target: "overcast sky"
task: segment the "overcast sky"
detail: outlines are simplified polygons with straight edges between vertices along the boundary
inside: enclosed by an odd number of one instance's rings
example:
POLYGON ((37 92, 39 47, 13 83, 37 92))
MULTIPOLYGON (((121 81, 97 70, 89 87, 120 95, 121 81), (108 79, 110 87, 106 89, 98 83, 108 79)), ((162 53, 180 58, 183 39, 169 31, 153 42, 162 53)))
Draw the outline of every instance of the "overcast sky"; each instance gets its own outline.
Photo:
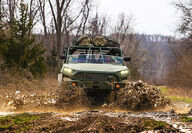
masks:
POLYGON ((118 14, 123 13, 127 14, 125 15, 129 15, 131 14, 135 19, 135 26, 134 31, 138 33, 154 34, 173 35, 174 35, 175 25, 176 24, 178 24, 176 15, 176 11, 174 7, 171 2, 172 0, 97 0, 99 6, 98 7, 98 11, 102 13, 104 12, 108 16, 113 20, 116 20, 112 18, 117 18, 118 14))

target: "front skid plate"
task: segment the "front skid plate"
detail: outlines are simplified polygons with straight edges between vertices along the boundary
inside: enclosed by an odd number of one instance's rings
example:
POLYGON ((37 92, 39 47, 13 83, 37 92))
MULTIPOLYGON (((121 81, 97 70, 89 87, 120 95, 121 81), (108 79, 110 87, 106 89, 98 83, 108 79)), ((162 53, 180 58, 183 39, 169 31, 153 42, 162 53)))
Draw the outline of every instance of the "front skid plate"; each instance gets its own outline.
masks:
POLYGON ((86 89, 108 89, 106 90, 118 89, 122 88, 126 86, 126 82, 125 81, 123 82, 102 82, 86 81, 81 81, 73 80, 66 78, 64 78, 64 82, 68 83, 70 84, 75 83, 78 85, 76 86, 84 87, 86 89), (120 88, 116 88, 116 84, 119 84, 120 86, 120 88))

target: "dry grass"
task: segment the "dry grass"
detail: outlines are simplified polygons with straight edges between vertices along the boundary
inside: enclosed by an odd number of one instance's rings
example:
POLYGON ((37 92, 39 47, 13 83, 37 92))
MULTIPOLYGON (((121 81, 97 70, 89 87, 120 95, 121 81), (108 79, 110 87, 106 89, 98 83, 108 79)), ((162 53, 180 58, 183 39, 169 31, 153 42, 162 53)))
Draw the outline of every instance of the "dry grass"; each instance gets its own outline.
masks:
POLYGON ((183 97, 187 97, 192 98, 192 90, 188 89, 178 88, 172 88, 164 86, 160 86, 158 87, 162 92, 163 94, 173 96, 183 97))
POLYGON ((33 79, 29 79, 29 80, 21 76, 17 75, 18 76, 13 76, 9 74, 4 74, 3 77, 0 82, 0 92, 9 93, 15 93, 17 91, 21 91, 27 94, 36 93, 49 93, 56 90, 57 88, 57 79, 55 78, 48 77, 44 79, 35 80, 33 79))
POLYGON ((192 90, 188 89, 183 89, 181 88, 177 89, 173 88, 169 88, 165 86, 162 86, 158 87, 166 97, 168 97, 170 100, 179 102, 183 102, 192 104, 192 90))
POLYGON ((192 56, 190 55, 188 55, 178 59, 174 65, 172 64, 169 66, 171 67, 170 71, 167 76, 167 84, 171 86, 172 87, 176 88, 180 88, 191 89, 192 87, 192 56))
POLYGON ((42 105, 47 104, 47 101, 51 101, 49 100, 53 98, 56 99, 52 96, 55 96, 55 93, 58 87, 57 84, 57 80, 56 76, 52 77, 53 76, 46 76, 46 78, 42 79, 38 79, 28 78, 25 76, 27 73, 23 71, 23 74, 18 71, 11 70, 9 71, 5 70, 2 74, 0 78, 0 97, 1 105, 0 110, 3 111, 21 108, 26 107, 33 107, 42 105), (38 104, 34 102, 38 101, 38 104))
POLYGON ((187 90, 189 89, 185 90, 187 89, 170 89, 169 92, 169 94, 180 97, 185 97, 192 98, 192 90, 187 90))

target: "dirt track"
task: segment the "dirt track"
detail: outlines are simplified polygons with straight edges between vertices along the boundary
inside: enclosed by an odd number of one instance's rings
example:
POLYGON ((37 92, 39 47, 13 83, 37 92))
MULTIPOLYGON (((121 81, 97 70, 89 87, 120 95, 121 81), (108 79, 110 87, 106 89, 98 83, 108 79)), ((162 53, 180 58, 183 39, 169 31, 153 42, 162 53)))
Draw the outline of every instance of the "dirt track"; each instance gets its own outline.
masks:
MULTIPOLYGON (((25 131, 36 132, 73 132, 77 133, 82 132, 102 132, 100 133, 107 132, 146 132, 191 132, 192 125, 191 123, 185 124, 179 122, 182 115, 177 114, 171 111, 167 112, 145 112, 141 113, 125 112, 120 112, 98 111, 80 111, 82 112, 66 113, 29 113, 26 117, 26 114, 12 114, 10 118, 6 121, 1 119, 5 117, 0 117, 0 121, 1 125, 0 128, 0 132, 14 132, 18 131, 21 132, 25 131), (16 119, 11 117, 19 116, 18 118, 23 118, 23 115, 27 118, 31 117, 30 115, 38 119, 32 119, 31 121, 20 123, 22 124, 17 125, 18 122, 10 126, 2 126, 2 121, 5 125, 10 122, 11 119, 15 120, 16 119)), ((7 115, 6 113, 1 115, 7 115)))
MULTIPOLYGON (((77 108, 77 110, 69 110, 65 111, 55 108, 55 103, 56 101, 55 92, 58 86, 53 84, 49 85, 49 83, 55 83, 57 82, 47 82, 49 81, 29 83, 27 80, 25 84, 22 82, 16 86, 14 84, 0 87, 1 88, 0 95, 0 132, 77 132, 75 133, 82 132, 142 132, 191 132, 192 126, 192 114, 182 114, 188 112, 192 106, 187 105, 182 103, 175 103, 175 105, 171 105, 166 107, 162 109, 157 109, 153 111, 149 112, 132 112, 121 110, 117 110, 113 107, 108 106, 106 107, 102 105, 98 108, 77 108), (174 111, 168 111, 172 109, 178 112, 174 114, 174 111), (184 121, 181 118, 185 116, 184 121), (163 112, 158 112, 161 110, 163 112), (22 85, 24 86, 22 89, 22 85)), ((133 95, 133 90, 131 93, 129 90, 126 96, 133 95)), ((72 95, 74 100, 74 97, 79 97, 79 95, 72 95)), ((145 92, 148 92, 147 88, 145 92)))

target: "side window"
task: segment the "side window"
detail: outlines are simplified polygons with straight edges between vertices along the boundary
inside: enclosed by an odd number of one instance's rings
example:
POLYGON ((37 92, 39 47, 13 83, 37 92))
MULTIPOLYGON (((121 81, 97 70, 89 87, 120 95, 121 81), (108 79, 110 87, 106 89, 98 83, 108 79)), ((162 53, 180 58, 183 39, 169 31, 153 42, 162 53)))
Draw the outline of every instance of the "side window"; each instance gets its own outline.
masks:
POLYGON ((116 49, 111 48, 107 49, 102 49, 102 54, 105 55, 110 55, 117 56, 121 57, 122 55, 121 54, 121 50, 120 49, 116 49))
POLYGON ((101 54, 100 49, 98 48, 91 48, 91 53, 89 54, 96 54, 94 55, 98 54, 101 54))

